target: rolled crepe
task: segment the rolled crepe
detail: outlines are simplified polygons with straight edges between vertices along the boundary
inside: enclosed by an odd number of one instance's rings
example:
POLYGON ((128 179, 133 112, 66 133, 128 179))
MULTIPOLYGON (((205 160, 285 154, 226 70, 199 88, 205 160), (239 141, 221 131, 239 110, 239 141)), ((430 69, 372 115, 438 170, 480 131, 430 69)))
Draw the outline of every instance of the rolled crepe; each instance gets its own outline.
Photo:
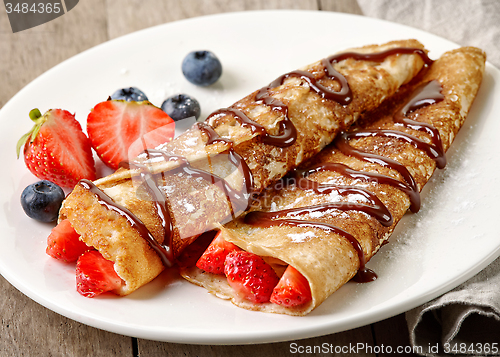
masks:
POLYGON ((176 139, 134 160, 131 165, 93 183, 82 181, 66 199, 60 211, 60 219, 68 219, 85 243, 98 249, 106 259, 113 261, 115 270, 125 283, 116 293, 126 295, 155 278, 187 246, 201 233, 214 228, 216 224, 235 218, 246 209, 250 195, 257 193, 318 152, 334 139, 335 135, 349 126, 365 111, 374 109, 386 98, 394 94, 400 86, 410 81, 424 66, 427 55, 422 45, 415 39, 353 49, 349 55, 332 57, 280 77, 270 85, 249 95, 228 108, 215 112, 202 124, 198 124, 176 139), (192 175, 194 166, 205 172, 192 175), (170 217, 171 227, 165 224, 165 215, 170 217), (228 156, 228 160, 216 159, 220 154, 228 156), (383 55, 368 56, 389 50, 383 55), (146 181, 153 184, 142 185, 146 181))
POLYGON ((364 116, 355 125, 309 162, 303 171, 298 171, 288 179, 263 192, 249 213, 221 227, 221 237, 243 249, 261 256, 280 274, 288 264, 293 266, 308 280, 313 300, 300 306, 286 307, 272 303, 253 303, 238 296, 229 285, 225 276, 206 273, 195 266, 182 268, 181 274, 188 280, 207 289, 218 297, 231 300, 236 305, 246 309, 293 315, 306 315, 353 277, 367 281, 375 276, 363 266, 389 238, 395 226, 409 208, 418 212, 420 191, 437 167, 443 167, 445 163, 444 153, 448 149, 464 121, 480 85, 485 65, 485 54, 477 48, 465 47, 446 53, 432 65, 420 80, 402 88, 398 94, 375 111, 364 116))

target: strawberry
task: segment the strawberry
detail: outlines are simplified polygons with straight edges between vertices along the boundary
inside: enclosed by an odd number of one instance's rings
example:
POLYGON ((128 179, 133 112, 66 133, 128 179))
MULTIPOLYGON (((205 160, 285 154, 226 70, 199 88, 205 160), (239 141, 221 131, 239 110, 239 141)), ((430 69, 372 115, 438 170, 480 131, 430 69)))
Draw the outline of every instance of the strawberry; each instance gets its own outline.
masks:
POLYGON ((120 163, 134 158, 147 148, 153 148, 172 139, 175 131, 174 122, 167 114, 146 100, 141 102, 118 100, 109 100, 97 104, 88 116, 87 121, 87 131, 92 145, 103 162, 113 169, 117 169, 120 163))
POLYGON ((105 292, 117 289, 121 286, 122 282, 121 278, 118 276, 114 269, 114 262, 104 259, 100 252, 93 250, 85 253, 79 257, 76 267, 76 275, 77 291, 83 296, 91 298, 101 294, 105 292))
POLYGON ((17 142, 17 154, 19 158, 20 149, 24 144, 24 160, 29 170, 39 178, 51 181, 62 187, 74 187, 80 179, 95 180, 96 175, 90 142, 73 114, 61 109, 53 109, 48 111, 42 116, 38 109, 33 109, 30 113, 30 117, 35 123, 32 129, 17 142))
POLYGON ((312 298, 309 284, 307 280, 303 275, 290 265, 289 265, 273 291, 270 300, 273 303, 288 307, 292 307, 302 305, 311 300, 312 298))
POLYGON ((57 226, 53 228, 47 240, 47 244, 46 253, 52 257, 67 262, 72 262, 77 260, 80 255, 93 248, 87 246, 83 241, 79 240, 80 236, 70 224, 69 220, 65 219, 60 222, 57 226))
POLYGON ((227 255, 225 262, 225 273, 229 284, 241 298, 257 303, 261 303, 268 302, 272 293, 273 289, 280 279, 270 265, 265 262, 260 256, 246 251, 233 251, 227 255))
POLYGON ((207 272, 215 274, 224 274, 224 264, 226 257, 231 251, 242 250, 232 243, 227 241, 223 239, 220 230, 214 239, 199 259, 196 264, 197 267, 207 272))

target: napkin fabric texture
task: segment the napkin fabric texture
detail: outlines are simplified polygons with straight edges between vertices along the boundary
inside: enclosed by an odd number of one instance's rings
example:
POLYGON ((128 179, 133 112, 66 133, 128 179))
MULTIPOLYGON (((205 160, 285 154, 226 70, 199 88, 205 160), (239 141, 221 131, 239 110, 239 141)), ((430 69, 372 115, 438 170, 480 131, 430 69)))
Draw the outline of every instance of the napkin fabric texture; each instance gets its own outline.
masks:
MULTIPOLYGON (((499 258, 470 280, 438 298, 406 313, 411 345, 421 348, 422 354, 428 356, 477 356, 500 355, 500 258, 499 258)), ((463 46, 474 46, 483 49, 487 54, 487 60, 500 69, 500 1, 496 0, 357 0, 364 15, 383 19, 421 29, 452 41, 463 46)))
POLYGON ((473 46, 483 49, 487 54, 487 60, 500 69, 500 1, 496 0, 357 0, 362 11, 365 16, 383 19, 421 29, 452 41, 462 46, 473 46))
POLYGON ((472 355, 480 356, 495 355, 500 355, 500 257, 481 272, 460 286, 436 299, 405 313, 410 333, 410 341, 413 346, 420 346, 424 355, 429 356, 472 355))

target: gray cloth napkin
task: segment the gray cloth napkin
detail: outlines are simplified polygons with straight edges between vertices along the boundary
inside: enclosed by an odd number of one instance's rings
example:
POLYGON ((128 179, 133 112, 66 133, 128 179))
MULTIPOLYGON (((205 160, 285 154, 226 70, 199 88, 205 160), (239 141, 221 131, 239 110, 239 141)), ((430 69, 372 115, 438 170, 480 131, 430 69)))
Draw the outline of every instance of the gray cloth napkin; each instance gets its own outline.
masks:
POLYGON ((500 257, 481 272, 460 286, 436 299, 406 313, 406 317, 410 334, 410 340, 413 346, 420 346, 422 353, 427 356, 466 355, 500 355, 500 257))
POLYGON ((500 1, 496 0, 357 0, 364 15, 383 19, 421 29, 452 41, 463 46, 474 46, 483 49, 487 54, 489 62, 500 69, 500 49, 499 45, 500 37, 500 1))
MULTIPOLYGON (((499 258, 473 278, 451 291, 434 300, 406 313, 406 317, 410 334, 410 341, 414 347, 422 348, 418 352, 427 356, 471 356, 500 355, 500 258, 499 258)), ((489 62, 500 69, 500 1, 496 0, 357 0, 364 15, 389 20, 424 30, 450 40, 463 46, 476 46, 486 51, 489 62)))

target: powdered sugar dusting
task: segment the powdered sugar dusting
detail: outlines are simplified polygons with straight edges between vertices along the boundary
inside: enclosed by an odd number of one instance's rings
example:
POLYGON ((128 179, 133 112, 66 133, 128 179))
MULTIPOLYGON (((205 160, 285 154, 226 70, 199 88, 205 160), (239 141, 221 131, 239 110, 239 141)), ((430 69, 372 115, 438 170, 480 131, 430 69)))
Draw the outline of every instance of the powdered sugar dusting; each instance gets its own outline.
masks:
POLYGON ((306 241, 308 239, 312 238, 316 236, 314 232, 310 231, 306 231, 308 232, 294 234, 292 233, 286 235, 293 241, 293 242, 298 243, 306 241))
POLYGON ((196 146, 198 138, 197 137, 194 137, 190 138, 184 141, 185 145, 188 146, 196 146))
POLYGON ((185 208, 187 212, 191 213, 195 211, 195 206, 187 201, 185 198, 181 203, 182 203, 183 207, 185 208))

